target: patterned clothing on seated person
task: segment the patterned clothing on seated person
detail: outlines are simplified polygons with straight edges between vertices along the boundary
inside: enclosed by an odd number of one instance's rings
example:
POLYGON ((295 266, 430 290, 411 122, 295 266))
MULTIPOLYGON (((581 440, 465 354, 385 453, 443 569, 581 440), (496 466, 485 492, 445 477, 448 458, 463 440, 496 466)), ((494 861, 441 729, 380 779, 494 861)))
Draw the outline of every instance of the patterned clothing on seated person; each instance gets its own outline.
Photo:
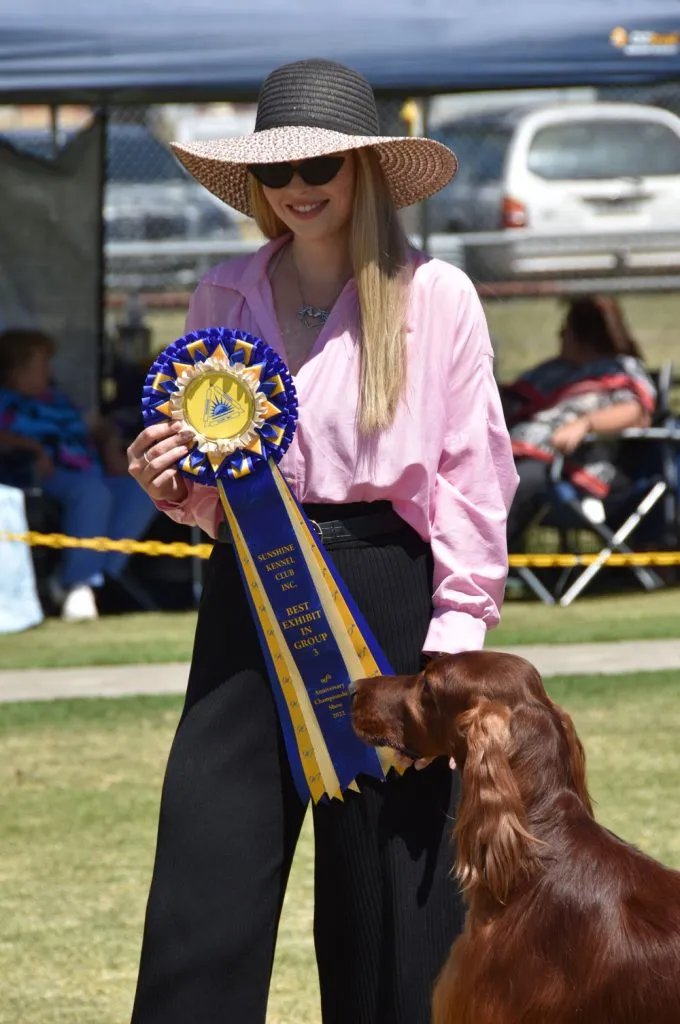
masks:
MULTIPOLYGON (((551 464, 557 451, 551 440, 556 429, 563 424, 594 413, 613 404, 637 401, 650 416, 656 405, 656 388, 639 360, 631 356, 609 356, 578 366, 558 357, 543 363, 524 374, 511 387, 503 389, 504 408, 511 436, 513 452, 516 458, 529 457, 551 464)), ((575 485, 600 498, 606 497, 616 473, 616 467, 607 457, 604 445, 585 446, 569 459, 565 469, 575 485)))

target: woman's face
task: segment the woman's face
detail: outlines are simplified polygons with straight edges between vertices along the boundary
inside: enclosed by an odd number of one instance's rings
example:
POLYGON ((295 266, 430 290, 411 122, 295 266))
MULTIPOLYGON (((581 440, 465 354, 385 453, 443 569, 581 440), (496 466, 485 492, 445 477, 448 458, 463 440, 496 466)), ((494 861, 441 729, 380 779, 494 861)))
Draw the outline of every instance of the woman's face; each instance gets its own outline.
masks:
POLYGON ((294 235, 305 241, 320 241, 346 231, 350 222, 355 186, 356 161, 353 153, 344 153, 344 161, 337 175, 325 185, 307 185, 297 173, 288 185, 278 190, 262 186, 265 197, 276 214, 294 235))

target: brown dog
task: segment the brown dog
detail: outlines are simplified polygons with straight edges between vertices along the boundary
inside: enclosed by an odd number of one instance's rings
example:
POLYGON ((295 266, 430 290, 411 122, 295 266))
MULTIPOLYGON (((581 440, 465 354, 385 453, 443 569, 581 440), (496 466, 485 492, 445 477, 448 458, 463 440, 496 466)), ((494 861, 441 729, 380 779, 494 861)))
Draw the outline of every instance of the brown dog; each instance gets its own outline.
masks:
POLYGON ((678 1024, 680 1020, 680 874, 664 867, 595 823, 587 787, 584 752, 569 716, 549 699, 536 668, 517 656, 488 652, 472 652, 435 659, 419 675, 362 680, 353 685, 353 724, 358 735, 370 745, 391 747, 411 757, 453 756, 462 776, 462 793, 456 828, 458 877, 465 888, 469 910, 464 934, 457 940, 438 981, 433 1000, 433 1024, 678 1024))

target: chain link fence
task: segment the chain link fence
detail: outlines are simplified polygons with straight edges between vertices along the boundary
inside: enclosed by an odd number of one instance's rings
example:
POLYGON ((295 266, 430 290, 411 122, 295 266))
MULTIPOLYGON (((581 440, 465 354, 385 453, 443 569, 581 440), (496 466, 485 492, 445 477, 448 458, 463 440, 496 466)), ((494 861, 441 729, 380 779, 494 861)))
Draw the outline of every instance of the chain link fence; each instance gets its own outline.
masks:
MULTIPOLYGON (((583 291, 618 293, 652 365, 676 356, 680 274, 680 82, 651 87, 528 91, 435 97, 426 103, 405 97, 379 101, 381 125, 384 134, 426 133, 446 143, 458 154, 460 166, 455 180, 424 205, 404 211, 404 225, 415 243, 464 269, 475 281, 486 305, 496 349, 499 376, 506 379, 556 347, 562 297, 583 291)), ((168 142, 244 134, 252 130, 256 108, 228 104, 116 107, 108 110, 104 219, 108 365, 118 356, 139 364, 181 331, 188 298, 201 275, 219 260, 254 248, 262 241, 253 223, 225 206, 188 176, 169 151, 168 142)), ((43 127, 14 127, 4 118, 0 123, 0 136, 46 156, 68 143, 88 115, 84 110, 61 112, 52 126, 45 111, 43 127)))

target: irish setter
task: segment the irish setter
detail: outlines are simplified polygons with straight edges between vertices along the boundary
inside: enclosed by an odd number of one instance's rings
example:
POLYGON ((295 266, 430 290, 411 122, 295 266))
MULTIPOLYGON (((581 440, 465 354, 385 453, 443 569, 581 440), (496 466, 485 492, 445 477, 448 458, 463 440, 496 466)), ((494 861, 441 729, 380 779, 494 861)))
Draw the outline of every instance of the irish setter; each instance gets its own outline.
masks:
POLYGON ((680 874, 661 865, 595 823, 587 787, 584 752, 569 715, 548 698, 537 670, 520 657, 492 652, 473 652, 436 658, 419 675, 362 680, 353 685, 352 718, 357 735, 374 746, 390 746, 410 757, 452 756, 462 776, 462 791, 455 836, 457 844, 456 871, 466 893, 468 912, 464 934, 457 940, 436 985, 433 1002, 433 1024, 678 1024, 680 1020, 680 874))

